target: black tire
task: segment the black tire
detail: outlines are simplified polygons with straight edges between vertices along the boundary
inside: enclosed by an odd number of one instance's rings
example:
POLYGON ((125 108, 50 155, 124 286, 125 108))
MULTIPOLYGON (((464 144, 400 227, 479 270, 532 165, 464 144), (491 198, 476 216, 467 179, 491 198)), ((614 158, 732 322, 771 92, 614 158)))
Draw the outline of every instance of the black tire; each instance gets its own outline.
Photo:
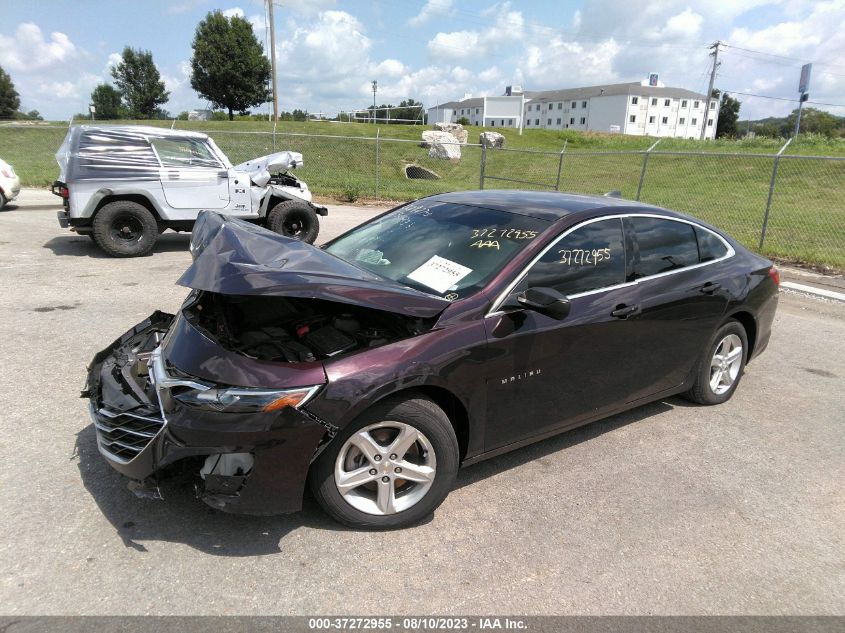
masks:
POLYGON ((147 255, 153 250, 158 233, 158 227, 155 217, 147 208, 136 202, 123 200, 109 203, 102 207, 95 216, 93 224, 93 238, 100 248, 110 255, 116 257, 134 257, 147 255))
POLYGON ((0 210, 2 210, 5 206, 7 204, 7 200, 3 192, 1 190, 0 192, 0 210))
POLYGON ((308 243, 313 244, 319 234, 319 222, 317 214, 307 202, 288 200, 275 205, 267 215, 267 227, 278 234, 308 243))
POLYGON ((738 386, 744 373, 748 355, 748 343, 746 331, 742 324, 735 320, 729 320, 718 329, 703 351, 702 356, 698 364, 694 383, 690 390, 683 395, 688 399, 702 405, 714 405, 723 403, 730 399, 738 386), (713 372, 721 371, 718 367, 714 368, 713 363, 717 362, 715 356, 718 349, 732 336, 737 337, 741 342, 741 351, 737 373, 729 385, 720 385, 716 391, 712 386, 711 381, 715 376, 713 372))
MULTIPOLYGON (((313 465, 309 474, 309 484, 319 504, 328 514, 341 523, 357 529, 393 529, 411 526, 432 513, 442 502, 451 490, 459 467, 459 449, 454 430, 446 414, 433 402, 423 397, 412 396, 408 398, 391 398, 377 404, 340 432, 331 442, 313 465), (338 458, 348 445, 347 441, 367 426, 399 424, 411 427, 421 434, 431 451, 436 462, 430 487, 420 489, 422 496, 406 509, 388 514, 375 514, 363 511, 350 504, 338 489, 335 477, 336 462, 341 463, 338 458)), ((415 492, 417 484, 401 480, 401 475, 395 475, 395 499, 401 503, 401 495, 415 492)), ((421 443, 413 445, 409 452, 399 456, 399 460, 414 459, 408 456, 416 450, 423 460, 432 458, 428 450, 423 451, 421 443)), ((371 459, 354 467, 369 468, 378 464, 371 459)), ((393 469, 386 454, 380 465, 389 471, 393 469)), ((379 476, 363 486, 379 487, 378 479, 387 479, 379 476)), ((364 489, 363 493, 375 497, 377 493, 364 489)), ((388 435, 387 444, 392 440, 388 435)))

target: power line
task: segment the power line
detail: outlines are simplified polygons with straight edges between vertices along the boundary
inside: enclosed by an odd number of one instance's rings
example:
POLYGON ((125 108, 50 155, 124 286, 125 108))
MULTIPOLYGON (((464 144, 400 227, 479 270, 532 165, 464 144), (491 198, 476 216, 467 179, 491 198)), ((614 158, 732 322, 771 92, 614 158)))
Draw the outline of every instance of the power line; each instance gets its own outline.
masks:
POLYGON ((845 65, 831 63, 827 62, 810 60, 794 57, 761 51, 735 46, 728 44, 724 44, 726 47, 750 53, 783 59, 785 60, 796 61, 803 63, 812 63, 815 65, 821 65, 835 67, 845 69, 845 65))
MULTIPOLYGON (((723 92, 727 94, 736 95, 741 95, 759 98, 793 102, 799 102, 799 99, 766 95, 761 95, 748 92, 737 91, 726 89, 723 92)), ((819 105, 831 107, 840 107, 845 108, 845 104, 836 104, 823 102, 809 101, 809 100, 804 103, 815 105, 819 105)))

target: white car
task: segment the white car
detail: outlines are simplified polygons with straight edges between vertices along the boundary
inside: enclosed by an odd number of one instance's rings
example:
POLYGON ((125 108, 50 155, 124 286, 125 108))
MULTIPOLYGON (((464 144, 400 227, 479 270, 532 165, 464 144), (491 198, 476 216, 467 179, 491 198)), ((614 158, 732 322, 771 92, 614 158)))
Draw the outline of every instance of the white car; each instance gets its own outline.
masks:
POLYGON ((72 126, 56 156, 60 169, 59 179, 53 183, 53 193, 62 197, 64 209, 57 215, 61 226, 91 237, 108 254, 119 257, 139 256, 151 253, 158 234, 166 230, 191 231, 200 211, 213 211, 261 225, 288 237, 313 243, 319 231, 318 215, 327 215, 326 207, 314 205, 309 187, 290 172, 304 164, 299 152, 279 152, 234 165, 206 134, 141 126, 83 126, 72 126))
POLYGON ((19 176, 14 171, 13 167, 0 158, 0 209, 4 208, 7 202, 15 199, 19 194, 21 185, 19 176))

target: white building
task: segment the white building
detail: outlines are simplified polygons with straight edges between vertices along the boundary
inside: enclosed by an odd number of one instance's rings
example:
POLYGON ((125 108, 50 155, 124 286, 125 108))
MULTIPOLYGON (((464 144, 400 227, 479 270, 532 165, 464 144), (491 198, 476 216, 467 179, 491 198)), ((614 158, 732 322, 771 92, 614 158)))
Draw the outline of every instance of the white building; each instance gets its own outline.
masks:
POLYGON ((473 125, 492 127, 518 127, 522 115, 525 129, 547 129, 609 132, 660 137, 700 138, 702 126, 705 126, 705 138, 714 139, 718 115, 718 101, 711 98, 708 110, 706 96, 685 89, 668 87, 658 81, 656 86, 645 81, 550 91, 529 91, 517 96, 471 98, 436 106, 428 110, 430 124, 436 121, 455 122, 463 116, 473 125))

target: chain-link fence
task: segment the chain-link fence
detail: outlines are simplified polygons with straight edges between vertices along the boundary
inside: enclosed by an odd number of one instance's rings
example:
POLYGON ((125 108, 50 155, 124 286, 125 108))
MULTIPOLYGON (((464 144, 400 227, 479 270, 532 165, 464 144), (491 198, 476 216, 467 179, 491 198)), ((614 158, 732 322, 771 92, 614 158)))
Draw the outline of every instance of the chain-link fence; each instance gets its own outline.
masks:
MULTIPOLYGON (((370 199, 404 201, 439 192, 483 188, 529 188, 600 194, 616 190, 624 197, 689 213, 729 232, 746 245, 765 254, 810 263, 845 268, 845 158, 803 156, 780 154, 739 154, 659 151, 654 146, 646 151, 590 151, 566 149, 556 152, 521 149, 492 149, 473 144, 456 145, 460 158, 443 159, 429 156, 429 148, 418 141, 385 138, 262 132, 210 131, 212 137, 234 164, 275 151, 291 150, 303 153, 305 165, 296 171, 316 195, 347 201, 370 199)), ((0 126, 0 157, 14 165, 26 186, 48 186, 58 174, 54 156, 67 130, 57 126, 0 126)))

